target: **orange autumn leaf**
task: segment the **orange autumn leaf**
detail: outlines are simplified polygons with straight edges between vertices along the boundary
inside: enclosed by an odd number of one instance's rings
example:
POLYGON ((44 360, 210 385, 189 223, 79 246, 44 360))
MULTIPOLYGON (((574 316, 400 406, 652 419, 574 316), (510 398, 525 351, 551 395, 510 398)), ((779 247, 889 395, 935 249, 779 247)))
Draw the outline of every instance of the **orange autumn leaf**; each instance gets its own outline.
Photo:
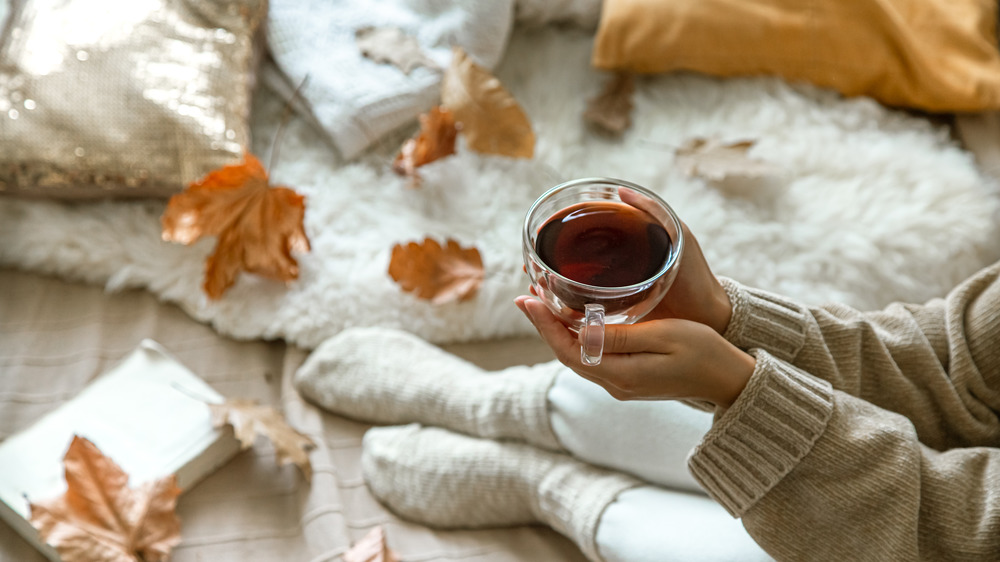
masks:
POLYGON ((137 562, 156 562, 166 560, 174 546, 180 542, 180 523, 175 510, 179 490, 174 474, 133 488, 128 487, 129 476, 88 440, 75 435, 64 457, 66 492, 57 498, 30 504, 30 522, 38 531, 42 539, 54 547, 64 562, 137 562))
POLYGON ((270 440, 275 450, 279 466, 292 463, 299 467, 307 481, 311 481, 312 469, 308 453, 316 447, 312 439, 291 427, 280 413, 272 407, 260 405, 251 400, 239 399, 230 399, 221 404, 209 404, 214 428, 218 428, 228 424, 233 428, 234 434, 241 444, 241 448, 245 450, 253 445, 256 437, 260 435, 270 440))
POLYGON ((392 168, 397 174, 410 178, 410 186, 419 186, 420 178, 417 168, 426 164, 455 153, 455 140, 458 132, 453 114, 448 110, 440 107, 436 107, 419 117, 421 128, 417 135, 405 142, 393 163, 392 168))
POLYGON ((605 83, 604 87, 599 95, 589 100, 583 116, 585 121, 599 131, 611 136, 620 137, 631 125, 631 112, 633 108, 634 82, 633 75, 626 73, 617 73, 605 83))
POLYGON ((436 304, 467 300, 475 294, 484 279, 483 263, 479 251, 475 248, 462 248, 457 241, 448 239, 444 246, 429 237, 421 243, 413 242, 395 245, 392 250, 388 272, 392 278, 404 291, 415 293, 418 298, 429 300, 436 304))
POLYGON ((476 63, 459 47, 453 47, 452 63, 443 76, 441 91, 442 105, 453 112, 470 149, 479 152, 519 158, 530 158, 534 155, 535 136, 529 119, 515 99, 489 71, 476 63))
POLYGON ((281 281, 291 281, 298 277, 299 267, 291 252, 308 252, 311 246, 303 228, 304 197, 289 188, 270 186, 267 173, 256 157, 248 153, 241 164, 227 166, 213 171, 200 180, 190 184, 186 190, 172 197, 161 219, 163 240, 189 245, 205 236, 217 237, 216 251, 207 259, 203 288, 210 298, 218 299, 234 284, 240 270, 281 281))
POLYGON ((394 551, 388 548, 384 530, 381 526, 375 526, 366 535, 343 554, 343 562, 400 562, 399 558, 394 551))

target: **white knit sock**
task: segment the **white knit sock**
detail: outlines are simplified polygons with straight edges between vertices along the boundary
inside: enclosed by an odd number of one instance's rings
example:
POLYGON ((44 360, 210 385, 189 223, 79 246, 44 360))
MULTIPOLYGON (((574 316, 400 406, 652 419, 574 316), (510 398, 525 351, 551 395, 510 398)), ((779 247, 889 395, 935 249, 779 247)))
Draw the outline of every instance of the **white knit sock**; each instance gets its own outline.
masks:
POLYGON ((304 397, 335 413, 370 423, 385 424, 402 424, 414 422, 446 428, 478 437, 521 440, 546 449, 563 450, 552 430, 548 416, 547 393, 560 369, 557 363, 513 367, 500 371, 488 372, 409 333, 381 328, 358 328, 344 331, 319 346, 296 373, 295 385, 304 397))
POLYGON ((567 455, 543 450, 525 444, 475 438, 442 429, 412 425, 371 428, 364 437, 361 465, 364 477, 373 495, 402 517, 427 525, 445 528, 479 528, 541 523, 548 525, 573 541, 591 561, 601 561, 595 539, 600 516, 621 492, 642 484, 633 478, 587 465, 567 455))

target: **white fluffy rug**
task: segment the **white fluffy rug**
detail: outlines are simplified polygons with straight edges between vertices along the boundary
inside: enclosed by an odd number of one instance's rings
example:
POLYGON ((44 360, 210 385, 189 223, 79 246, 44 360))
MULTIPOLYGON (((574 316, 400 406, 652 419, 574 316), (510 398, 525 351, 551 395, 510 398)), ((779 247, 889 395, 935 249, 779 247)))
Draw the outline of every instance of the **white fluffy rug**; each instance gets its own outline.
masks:
MULTIPOLYGON (((411 191, 387 166, 402 137, 389 139, 357 161, 342 165, 305 125, 294 121, 286 133, 274 179, 307 195, 306 227, 314 250, 300 257, 301 279, 288 286, 244 275, 220 302, 208 302, 201 293, 203 262, 214 241, 187 248, 159 241, 160 203, 106 203, 75 206, 0 199, 0 264, 106 285, 111 290, 144 287, 229 336, 279 338, 310 348, 348 326, 373 325, 404 328, 439 343, 530 333, 531 328, 510 301, 527 287, 521 264, 519 229, 524 211, 540 192, 565 179, 595 175, 625 178, 659 191, 696 233, 717 273, 814 303, 835 299, 862 308, 880 307, 893 300, 921 301, 942 294, 969 274, 1000 257, 997 189, 977 171, 971 156, 950 140, 946 129, 864 99, 844 100, 829 92, 788 85, 773 79, 717 80, 690 74, 644 78, 637 83, 635 124, 621 142, 592 136, 580 119, 585 101, 599 90, 605 76, 589 67, 590 36, 577 30, 517 30, 497 74, 530 114, 538 136, 537 156, 531 162, 481 156, 466 151, 425 167, 423 189, 411 191), (392 245, 429 236, 452 237, 481 249, 487 277, 476 299, 437 307, 401 292, 385 272, 392 245), (717 186, 684 177, 672 166, 672 147, 698 135, 759 139, 751 154, 782 166, 782 174, 773 180, 717 186)), ((267 95, 258 101, 255 116, 258 155, 266 151, 282 101, 267 95)))

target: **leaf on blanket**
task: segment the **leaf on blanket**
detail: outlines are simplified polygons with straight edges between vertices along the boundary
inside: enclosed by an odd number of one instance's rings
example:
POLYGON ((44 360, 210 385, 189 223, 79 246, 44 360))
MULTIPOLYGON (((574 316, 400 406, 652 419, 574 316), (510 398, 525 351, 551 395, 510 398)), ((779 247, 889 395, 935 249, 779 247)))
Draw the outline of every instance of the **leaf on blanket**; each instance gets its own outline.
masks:
POLYGON ((387 546, 384 529, 380 526, 376 526, 369 531, 366 535, 343 554, 343 562, 400 562, 398 555, 387 546))
POLYGON ((231 425, 235 435, 244 450, 253 446, 256 437, 260 435, 269 439, 275 449, 279 466, 293 463, 300 468, 307 481, 311 481, 312 469, 308 453, 317 446, 311 439, 291 427, 280 413, 270 406, 258 405, 255 401, 243 399, 230 399, 221 404, 209 404, 214 427, 221 427, 227 424, 231 425))
POLYGON ((356 43, 362 55, 378 63, 388 63, 394 65, 408 75, 416 67, 423 66, 435 69, 441 69, 438 65, 424 53, 417 39, 397 27, 365 27, 356 30, 355 36, 356 43))
POLYGON ((401 286, 404 291, 415 293, 418 298, 429 300, 435 304, 442 304, 454 301, 463 301, 473 297, 484 279, 484 269, 479 251, 474 247, 462 248, 456 240, 448 239, 443 246, 433 239, 427 238, 422 243, 412 242, 395 245, 392 250, 388 272, 394 281, 401 286))
POLYGON ((470 149, 478 152, 518 158, 532 158, 534 153, 535 137, 528 117, 513 97, 489 71, 477 64, 459 47, 454 47, 452 61, 443 78, 441 91, 442 105, 453 112, 470 149))
POLYGON ((227 166, 213 171, 200 180, 190 184, 185 191, 172 196, 162 218, 162 240, 189 245, 206 235, 218 238, 214 253, 207 258, 203 288, 210 298, 219 299, 234 283, 241 270, 286 282, 298 278, 299 267, 291 252, 309 252, 310 244, 303 227, 305 209, 304 197, 289 188, 270 186, 267 173, 256 157, 248 153, 241 164, 227 166))
POLYGON ((607 80, 601 93, 589 101, 583 115, 584 120, 597 130, 611 136, 620 137, 631 125, 631 112, 633 108, 634 79, 632 74, 619 72, 607 80))
POLYGON ((409 187, 418 187, 421 180, 417 168, 426 164, 455 153, 455 145, 457 130, 454 117, 450 111, 441 107, 434 107, 427 113, 419 116, 421 128, 416 136, 406 141, 393 162, 392 169, 398 174, 409 178, 409 187))
POLYGON ((133 562, 140 560, 151 562, 166 560, 174 546, 180 542, 180 522, 174 510, 180 492, 174 475, 143 484, 136 488, 128 488, 129 475, 88 440, 75 435, 63 460, 67 488, 64 494, 56 498, 30 504, 30 522, 38 531, 41 538, 55 548, 64 562, 133 562))
POLYGON ((709 139, 696 137, 688 140, 675 151, 675 163, 687 176, 697 176, 714 181, 719 181, 731 176, 750 178, 765 176, 777 172, 777 167, 767 162, 753 159, 748 156, 748 151, 756 144, 756 140, 747 140, 732 142, 725 142, 718 139, 709 139))

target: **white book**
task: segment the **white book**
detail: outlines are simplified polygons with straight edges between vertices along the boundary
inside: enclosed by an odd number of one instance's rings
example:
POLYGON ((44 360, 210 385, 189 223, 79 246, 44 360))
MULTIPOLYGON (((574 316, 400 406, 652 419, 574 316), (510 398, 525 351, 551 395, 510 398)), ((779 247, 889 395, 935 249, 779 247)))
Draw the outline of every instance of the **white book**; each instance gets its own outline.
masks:
POLYGON ((67 490, 62 460, 74 434, 89 439, 130 476, 129 486, 133 486, 176 473, 178 486, 184 491, 234 456, 241 447, 229 429, 213 429, 208 403, 222 403, 224 398, 172 357, 156 341, 144 340, 139 347, 115 368, 96 379, 77 395, 27 428, 0 443, 0 517, 54 562, 61 560, 53 547, 43 542, 28 520, 30 511, 28 501, 40 501, 58 496, 67 490))

